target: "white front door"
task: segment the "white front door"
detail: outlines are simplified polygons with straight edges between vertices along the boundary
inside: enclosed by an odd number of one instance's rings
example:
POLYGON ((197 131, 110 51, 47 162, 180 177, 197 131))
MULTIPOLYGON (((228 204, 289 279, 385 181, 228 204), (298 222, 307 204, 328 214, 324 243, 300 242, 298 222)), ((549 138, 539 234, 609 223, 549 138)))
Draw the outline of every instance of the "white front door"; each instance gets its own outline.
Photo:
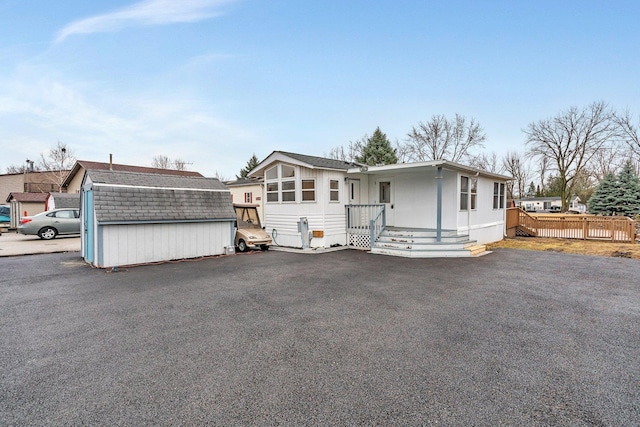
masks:
POLYGON ((393 178, 381 178, 376 180, 377 202, 385 205, 386 217, 386 226, 394 226, 394 199, 393 178))

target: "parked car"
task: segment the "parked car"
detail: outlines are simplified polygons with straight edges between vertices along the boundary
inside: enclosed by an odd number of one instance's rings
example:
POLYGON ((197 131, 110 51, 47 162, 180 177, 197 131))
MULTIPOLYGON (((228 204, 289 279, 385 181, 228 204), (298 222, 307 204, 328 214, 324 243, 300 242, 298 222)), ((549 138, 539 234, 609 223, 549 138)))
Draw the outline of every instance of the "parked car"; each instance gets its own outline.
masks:
POLYGON ((559 206, 550 206, 548 210, 548 212, 553 213, 560 213, 562 210, 563 209, 559 206))
POLYGON ((259 248, 266 251, 272 243, 272 239, 262 227, 260 221, 256 205, 246 205, 234 204, 234 208, 237 216, 236 224, 235 245, 241 253, 250 249, 255 249, 259 248))
POLYGON ((44 212, 31 216, 26 216, 21 219, 17 231, 22 234, 29 235, 37 235, 42 239, 49 240, 54 238, 58 235, 75 234, 80 234, 80 214, 79 209, 55 209, 50 211, 44 212))
POLYGON ((9 206, 3 205, 1 206, 0 207, 0 223, 10 222, 10 210, 9 206))

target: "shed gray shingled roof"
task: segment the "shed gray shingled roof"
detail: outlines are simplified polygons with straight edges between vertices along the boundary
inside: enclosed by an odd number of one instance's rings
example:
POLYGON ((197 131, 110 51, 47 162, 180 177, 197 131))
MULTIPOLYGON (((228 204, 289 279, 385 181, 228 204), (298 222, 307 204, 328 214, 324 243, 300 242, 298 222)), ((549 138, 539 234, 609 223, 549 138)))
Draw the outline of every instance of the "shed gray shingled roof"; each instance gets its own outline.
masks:
POLYGON ((315 167, 330 169, 345 170, 356 167, 361 165, 357 163, 333 159, 326 158, 293 153, 282 151, 275 151, 277 152, 315 167))
POLYGON ((209 178, 174 176, 124 172, 91 170, 86 172, 93 183, 94 206, 97 222, 106 223, 154 222, 206 221, 219 220, 236 220, 229 190, 215 178, 209 178))

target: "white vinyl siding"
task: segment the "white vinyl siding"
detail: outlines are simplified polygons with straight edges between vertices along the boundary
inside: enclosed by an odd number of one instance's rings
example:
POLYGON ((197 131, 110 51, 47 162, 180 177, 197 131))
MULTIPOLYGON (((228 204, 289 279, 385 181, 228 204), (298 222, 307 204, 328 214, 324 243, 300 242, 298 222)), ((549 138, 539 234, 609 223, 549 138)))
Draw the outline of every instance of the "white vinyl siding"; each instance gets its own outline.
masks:
POLYGON ((100 246, 104 252, 97 254, 100 267, 110 267, 146 263, 177 259, 184 259, 223 254, 226 246, 232 245, 231 236, 232 222, 223 221, 221 222, 192 223, 149 224, 125 225, 104 225, 99 227, 98 239, 102 239, 100 246))

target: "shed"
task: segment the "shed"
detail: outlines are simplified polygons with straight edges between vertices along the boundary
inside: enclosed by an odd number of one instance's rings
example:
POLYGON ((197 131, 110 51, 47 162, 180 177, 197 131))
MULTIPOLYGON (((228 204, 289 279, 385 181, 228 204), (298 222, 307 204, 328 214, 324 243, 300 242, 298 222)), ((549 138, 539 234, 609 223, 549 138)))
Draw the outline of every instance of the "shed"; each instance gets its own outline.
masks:
POLYGON ((213 178, 178 176, 116 171, 86 170, 81 188, 81 218, 83 229, 81 240, 82 257, 87 262, 97 267, 111 267, 224 254, 227 247, 233 246, 235 213, 231 201, 230 191, 218 180, 213 178))
POLYGON ((49 193, 29 193, 11 192, 5 201, 10 204, 11 218, 11 228, 17 228, 21 217, 34 215, 46 211, 46 201, 49 193))

